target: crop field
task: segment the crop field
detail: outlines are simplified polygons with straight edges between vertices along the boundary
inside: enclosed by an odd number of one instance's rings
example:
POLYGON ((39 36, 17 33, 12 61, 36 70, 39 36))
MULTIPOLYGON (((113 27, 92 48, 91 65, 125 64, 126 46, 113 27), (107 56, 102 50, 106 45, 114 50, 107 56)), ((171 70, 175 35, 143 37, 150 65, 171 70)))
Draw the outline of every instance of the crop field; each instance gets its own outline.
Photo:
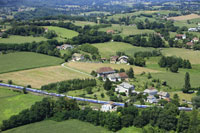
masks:
POLYGON ((62 133, 66 132, 71 133, 109 133, 111 132, 104 128, 99 126, 95 126, 89 123, 80 121, 78 120, 70 119, 72 120, 61 121, 63 122, 58 122, 50 120, 46 120, 44 121, 31 124, 30 124, 16 128, 9 130, 8 130, 2 133, 37 133, 35 132, 42 133, 62 133))
POLYGON ((0 38, 0 43, 16 44, 31 42, 35 41, 36 42, 46 41, 47 39, 43 37, 38 37, 26 36, 22 36, 13 35, 9 36, 9 38, 0 38))
POLYGON ((131 66, 133 69, 135 74, 139 74, 143 72, 150 72, 154 73, 158 72, 158 71, 150 69, 148 69, 144 67, 139 67, 130 65, 122 64, 114 64, 98 63, 91 63, 75 62, 68 62, 70 63, 66 63, 65 65, 72 68, 88 73, 91 73, 94 69, 94 71, 102 67, 110 67, 114 69, 118 69, 119 70, 121 68, 125 68, 123 69, 128 70, 131 66))
POLYGON ((136 28, 138 27, 134 26, 127 26, 123 25, 121 26, 118 24, 113 24, 112 27, 102 28, 101 27, 100 31, 104 31, 106 32, 108 30, 112 30, 120 32, 119 34, 123 36, 123 37, 125 36, 132 35, 141 34, 148 33, 146 34, 155 33, 153 32, 155 31, 146 29, 142 30, 136 28))
POLYGON ((63 28, 52 26, 46 26, 44 27, 49 29, 47 30, 54 30, 57 34, 58 35, 57 40, 61 41, 68 38, 72 38, 78 35, 78 32, 71 30, 63 28))
POLYGON ((17 92, 13 92, 13 91, 6 88, 4 88, 0 87, 0 119, 0 124, 1 126, 2 120, 7 120, 10 116, 18 114, 18 113, 24 109, 30 108, 36 101, 39 101, 43 99, 41 98, 43 97, 30 94, 24 94, 17 92))
POLYGON ((61 66, 52 66, 50 67, 45 67, 33 69, 21 71, 8 73, 2 74, 0 74, 0 80, 6 81, 11 80, 16 84, 23 85, 25 86, 30 84, 33 88, 39 88, 43 85, 56 82, 59 81, 68 80, 78 78, 84 79, 85 78, 89 78, 89 76, 70 70, 61 66))
POLYGON ((63 63, 61 62, 65 62, 61 59, 56 57, 50 56, 45 55, 36 53, 28 52, 14 52, 16 53, 11 53, 3 55, 0 55, 0 73, 10 72, 13 71, 17 71, 21 70, 34 68, 48 66, 57 65, 63 63))
POLYGON ((151 51, 155 49, 153 48, 151 48, 137 47, 127 43, 119 42, 109 42, 105 43, 100 43, 94 44, 92 45, 98 48, 100 53, 102 57, 109 58, 111 57, 109 56, 116 55, 116 53, 117 51, 124 52, 128 55, 133 56, 135 52, 144 51, 151 51))
POLYGON ((195 14, 191 14, 189 15, 185 15, 183 16, 171 17, 167 19, 171 19, 177 21, 188 20, 193 19, 200 18, 200 15, 195 14))
POLYGON ((191 60, 189 61, 193 64, 200 64, 200 51, 195 51, 187 49, 181 48, 183 49, 179 48, 164 48, 162 51, 163 54, 167 56, 173 56, 173 55, 178 57, 182 57, 180 58, 191 60))

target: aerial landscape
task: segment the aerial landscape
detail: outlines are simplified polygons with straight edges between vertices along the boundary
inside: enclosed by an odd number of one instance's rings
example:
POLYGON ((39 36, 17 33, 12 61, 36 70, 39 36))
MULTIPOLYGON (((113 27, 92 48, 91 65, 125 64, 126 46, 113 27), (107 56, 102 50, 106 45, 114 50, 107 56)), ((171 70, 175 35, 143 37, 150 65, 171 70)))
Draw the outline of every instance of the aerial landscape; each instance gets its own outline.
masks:
POLYGON ((200 133, 200 0, 0 0, 0 132, 7 133, 114 133, 200 133))

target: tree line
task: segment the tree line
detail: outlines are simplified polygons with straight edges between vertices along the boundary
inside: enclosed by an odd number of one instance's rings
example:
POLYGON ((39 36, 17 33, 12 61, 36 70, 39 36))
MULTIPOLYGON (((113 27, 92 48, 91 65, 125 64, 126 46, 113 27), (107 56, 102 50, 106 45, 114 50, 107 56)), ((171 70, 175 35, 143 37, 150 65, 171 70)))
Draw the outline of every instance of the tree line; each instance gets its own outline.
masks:
POLYGON ((94 79, 82 79, 84 80, 78 79, 74 79, 72 80, 62 81, 60 82, 52 83, 45 85, 44 84, 41 88, 41 90, 55 90, 59 93, 63 93, 67 92, 71 90, 78 90, 89 87, 93 87, 96 86, 96 80, 94 79))

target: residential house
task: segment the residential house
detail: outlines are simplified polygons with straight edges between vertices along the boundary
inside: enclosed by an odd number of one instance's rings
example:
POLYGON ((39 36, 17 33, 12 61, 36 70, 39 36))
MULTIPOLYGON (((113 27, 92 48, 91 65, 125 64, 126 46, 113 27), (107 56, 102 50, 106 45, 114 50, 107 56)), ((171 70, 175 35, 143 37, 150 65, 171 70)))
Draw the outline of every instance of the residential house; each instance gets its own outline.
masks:
POLYGON ((84 56, 83 55, 78 53, 74 53, 72 56, 72 61, 80 61, 84 60, 84 56))
POLYGON ((160 91, 159 93, 158 91, 159 98, 162 99, 168 99, 170 96, 171 95, 167 92, 160 91))
POLYGON ((110 81, 115 82, 124 80, 128 80, 128 75, 124 72, 120 73, 115 73, 107 75, 107 77, 110 81))
POLYGON ((114 56, 110 57, 110 63, 115 64, 117 63, 119 56, 114 56))
POLYGON ((118 63, 123 64, 127 64, 128 62, 128 57, 126 56, 122 56, 118 58, 118 63))
POLYGON ((150 103, 157 103, 159 101, 156 99, 157 98, 153 96, 155 95, 150 95, 148 96, 146 101, 150 103))
POLYGON ((187 42, 186 45, 191 48, 192 46, 193 48, 194 43, 192 42, 187 42))
POLYGON ((118 106, 115 106, 111 103, 107 104, 105 104, 101 106, 101 111, 106 112, 107 112, 110 111, 108 112, 116 111, 117 107, 118 106))
POLYGON ((195 37, 192 39, 193 44, 194 43, 199 42, 199 38, 195 37))
POLYGON ((144 90, 144 94, 152 95, 156 95, 158 92, 158 90, 152 87, 153 88, 149 88, 144 90))
POLYGON ((104 79, 104 81, 107 77, 107 75, 112 74, 116 73, 115 72, 112 68, 108 67, 103 67, 99 68, 96 72, 97 72, 97 77, 103 77, 104 79))
POLYGON ((182 39, 186 39, 186 35, 184 34, 177 34, 175 40, 182 39))
POLYGON ((129 95, 129 91, 130 92, 134 93, 135 92, 134 88, 135 90, 134 85, 132 85, 126 82, 124 82, 122 83, 119 85, 118 84, 116 89, 115 87, 115 91, 121 93, 126 93, 127 97, 129 95))

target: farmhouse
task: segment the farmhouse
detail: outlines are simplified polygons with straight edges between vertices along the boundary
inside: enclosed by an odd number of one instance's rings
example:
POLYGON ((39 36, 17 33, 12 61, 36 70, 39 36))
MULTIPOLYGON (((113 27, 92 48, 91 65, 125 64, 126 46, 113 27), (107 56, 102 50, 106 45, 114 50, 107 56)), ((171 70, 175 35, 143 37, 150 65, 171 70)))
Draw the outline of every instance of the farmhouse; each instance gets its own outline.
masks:
POLYGON ((160 91, 159 93, 158 91, 159 98, 162 99, 168 99, 170 96, 171 95, 167 92, 160 91))
POLYGON ((84 60, 84 56, 83 55, 78 53, 74 53, 72 56, 72 61, 80 61, 84 60))
POLYGON ((148 96, 146 101, 150 103, 157 103, 159 101, 156 99, 157 98, 152 95, 150 95, 148 96))
POLYGON ((119 56, 114 56, 110 57, 110 63, 115 64, 117 63, 119 56))
POLYGON ((199 38, 195 37, 192 39, 192 42, 197 43, 195 42, 199 42, 199 38))
POLYGON ((186 35, 184 34, 177 34, 175 39, 177 40, 180 39, 186 39, 186 35))
POLYGON ((187 42, 186 45, 190 47, 193 47, 194 43, 192 42, 187 42))
POLYGON ((97 72, 97 77, 103 77, 104 79, 107 78, 108 75, 110 74, 114 74, 115 72, 112 68, 108 67, 103 67, 99 68, 96 72, 97 72))
POLYGON ((121 64, 125 64, 128 63, 128 57, 126 56, 122 56, 118 58, 118 62, 121 64))
POLYGON ((127 97, 129 95, 129 91, 130 92, 134 93, 135 92, 134 89, 135 89, 134 86, 126 82, 121 83, 119 86, 118 84, 116 89, 115 87, 115 91, 121 93, 126 93, 127 97))
POLYGON ((152 87, 153 88, 149 88, 144 90, 144 94, 152 95, 156 95, 158 92, 158 90, 152 87))
POLYGON ((115 82, 119 81, 126 80, 128 79, 128 75, 124 72, 120 73, 109 74, 107 77, 110 81, 115 82))
POLYGON ((111 111, 109 112, 116 111, 117 107, 115 106, 111 103, 110 104, 106 104, 102 105, 101 110, 101 111, 106 112, 111 111))

